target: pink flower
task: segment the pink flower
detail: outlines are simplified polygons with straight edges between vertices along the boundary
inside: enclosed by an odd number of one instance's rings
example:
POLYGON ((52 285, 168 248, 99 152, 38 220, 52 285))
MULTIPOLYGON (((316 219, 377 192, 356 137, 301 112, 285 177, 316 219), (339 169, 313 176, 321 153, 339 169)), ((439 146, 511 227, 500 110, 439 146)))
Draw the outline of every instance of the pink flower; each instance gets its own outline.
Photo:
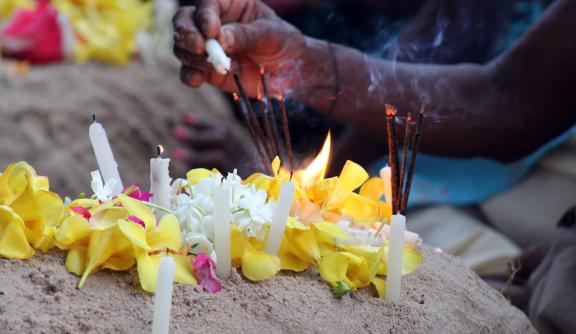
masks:
POLYGON ((86 219, 89 220, 91 219, 91 214, 87 208, 75 206, 70 208, 72 211, 80 215, 86 219))
POLYGON ((215 293, 222 289, 222 285, 220 281, 216 275, 214 262, 210 258, 209 256, 204 253, 199 253, 194 259, 192 263, 196 279, 206 292, 215 293))
POLYGON ((130 197, 144 202, 149 202, 150 198, 154 195, 153 194, 149 192, 143 191, 140 189, 140 185, 139 183, 135 183, 127 187, 123 192, 126 194, 130 197))
POLYGON ((62 44, 63 39, 62 29, 58 20, 58 13, 56 9, 50 5, 50 1, 46 0, 42 0, 37 2, 37 7, 31 10, 23 9, 17 10, 12 16, 10 20, 0 31, 0 41, 3 45, 3 51, 6 56, 27 60, 33 63, 45 63, 63 60, 65 57, 62 44))

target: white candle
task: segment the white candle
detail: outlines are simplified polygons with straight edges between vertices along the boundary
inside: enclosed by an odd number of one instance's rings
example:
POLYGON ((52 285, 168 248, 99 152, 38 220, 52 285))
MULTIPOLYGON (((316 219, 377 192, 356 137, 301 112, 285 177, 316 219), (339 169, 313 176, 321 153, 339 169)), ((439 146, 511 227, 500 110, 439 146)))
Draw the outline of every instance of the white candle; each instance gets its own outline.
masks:
MULTIPOLYGON (((152 203, 164 208, 170 209, 171 188, 170 184, 171 180, 169 173, 169 167, 170 159, 166 158, 166 159, 160 157, 161 147, 159 147, 159 157, 150 159, 150 176, 151 188, 150 192, 153 194, 152 203)), ((164 212, 159 211, 157 216, 163 216, 164 212)))
POLYGON ((402 273, 402 267, 403 249, 405 230, 406 219, 404 215, 397 214, 392 216, 390 230, 390 237, 388 247, 387 275, 386 280, 386 300, 392 302, 397 303, 400 301, 400 297, 402 273))
POLYGON ((105 183, 113 179, 117 182, 116 183, 112 195, 116 196, 123 190, 123 186, 118 169, 118 165, 114 158, 112 150, 105 130, 101 124, 95 121, 89 126, 89 135, 97 162, 99 167, 99 169, 105 183))
POLYGON ((231 271, 231 261, 230 238, 230 188, 226 185, 219 185, 215 188, 214 197, 214 246, 217 260, 216 263, 216 272, 219 278, 224 279, 229 278, 231 271))
POLYGON ((155 334, 165 334, 169 333, 170 318, 171 304, 173 288, 173 280, 175 272, 175 263, 173 257, 167 256, 160 260, 155 296, 154 311, 152 333, 155 334))
POLYGON ((386 166, 380 170, 380 176, 381 178, 384 182, 384 194, 385 200, 387 204, 392 205, 392 196, 391 175, 391 168, 388 166, 386 166))
POLYGON ((230 71, 231 67, 231 60, 225 53, 221 45, 214 39, 207 39, 205 45, 206 51, 208 55, 207 61, 211 63, 219 74, 226 75, 230 71))
POLYGON ((275 255, 279 252, 290 210, 294 196, 294 185, 290 182, 285 182, 282 187, 278 198, 277 207, 272 220, 268 236, 268 238, 265 250, 270 254, 275 255))

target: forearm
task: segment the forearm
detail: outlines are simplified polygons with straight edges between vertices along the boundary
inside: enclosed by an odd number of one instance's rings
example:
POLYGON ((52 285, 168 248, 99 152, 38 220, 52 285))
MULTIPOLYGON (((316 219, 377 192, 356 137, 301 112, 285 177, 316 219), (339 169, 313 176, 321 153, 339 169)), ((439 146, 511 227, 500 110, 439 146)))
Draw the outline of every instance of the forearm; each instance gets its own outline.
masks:
POLYGON ((482 131, 494 116, 495 111, 492 105, 497 102, 490 93, 491 72, 484 67, 473 65, 446 66, 393 63, 372 58, 356 50, 342 46, 334 46, 334 53, 337 67, 331 59, 330 49, 325 42, 309 39, 308 55, 302 74, 309 77, 296 91, 295 97, 302 102, 336 120, 355 127, 374 138, 386 138, 384 105, 388 103, 394 105, 402 116, 418 110, 421 96, 427 101, 427 121, 425 125, 425 138, 422 149, 431 153, 456 156, 491 155, 490 149, 496 139, 486 131, 482 131), (339 85, 339 94, 335 93, 339 85))

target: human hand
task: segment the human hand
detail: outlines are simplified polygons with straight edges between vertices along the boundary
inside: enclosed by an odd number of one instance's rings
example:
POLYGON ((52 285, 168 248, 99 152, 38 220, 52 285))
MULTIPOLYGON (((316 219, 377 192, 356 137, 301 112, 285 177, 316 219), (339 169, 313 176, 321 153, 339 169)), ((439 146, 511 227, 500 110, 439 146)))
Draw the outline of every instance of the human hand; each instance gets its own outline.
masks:
POLYGON ((239 75, 249 95, 256 96, 259 82, 259 71, 261 67, 272 74, 280 74, 281 80, 269 80, 272 91, 284 90, 291 82, 287 74, 293 71, 297 60, 301 58, 306 48, 305 38, 299 30, 281 19, 267 6, 259 0, 195 0, 196 6, 182 7, 174 17, 175 42, 174 51, 177 58, 182 62, 181 79, 184 83, 196 88, 206 82, 225 91, 237 91, 231 73, 222 76, 207 62, 205 52, 205 40, 212 38, 216 38, 233 61, 232 71, 239 75))
POLYGON ((254 152, 238 134, 233 131, 231 126, 225 123, 221 122, 192 113, 188 113, 182 117, 182 123, 174 127, 172 131, 173 136, 181 143, 181 146, 176 148, 172 153, 173 158, 183 162, 192 168, 216 168, 223 173, 230 172, 237 168, 240 174, 245 176, 255 171, 255 159, 254 152))

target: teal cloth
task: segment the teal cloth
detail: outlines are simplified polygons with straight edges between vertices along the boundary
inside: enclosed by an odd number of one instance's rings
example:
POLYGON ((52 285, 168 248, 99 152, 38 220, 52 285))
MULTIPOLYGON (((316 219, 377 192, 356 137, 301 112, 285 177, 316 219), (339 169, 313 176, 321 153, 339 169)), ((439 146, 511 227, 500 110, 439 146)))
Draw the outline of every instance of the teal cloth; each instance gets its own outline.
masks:
MULTIPOLYGON (((482 158, 462 159, 445 158, 422 154, 418 155, 414 177, 410 195, 410 206, 418 205, 443 203, 459 205, 478 203, 509 188, 523 178, 543 156, 576 134, 576 125, 526 157, 513 163, 506 164, 482 158)), ((376 164, 380 167, 385 164, 387 160, 383 159, 376 164)))

